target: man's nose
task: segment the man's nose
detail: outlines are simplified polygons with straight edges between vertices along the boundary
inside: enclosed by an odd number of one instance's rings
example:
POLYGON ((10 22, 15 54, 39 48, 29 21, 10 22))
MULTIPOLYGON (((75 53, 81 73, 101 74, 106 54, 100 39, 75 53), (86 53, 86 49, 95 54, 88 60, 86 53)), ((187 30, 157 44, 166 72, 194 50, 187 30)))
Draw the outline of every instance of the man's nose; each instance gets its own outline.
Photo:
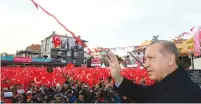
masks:
POLYGON ((145 60, 145 68, 147 69, 150 65, 149 66, 149 61, 147 60, 145 60))

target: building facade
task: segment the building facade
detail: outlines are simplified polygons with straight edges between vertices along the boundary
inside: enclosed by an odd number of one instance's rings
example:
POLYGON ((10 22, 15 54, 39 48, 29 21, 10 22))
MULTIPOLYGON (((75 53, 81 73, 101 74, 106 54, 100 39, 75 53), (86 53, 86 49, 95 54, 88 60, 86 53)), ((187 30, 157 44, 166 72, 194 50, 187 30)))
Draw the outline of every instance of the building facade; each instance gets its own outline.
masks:
POLYGON ((31 57, 38 58, 42 57, 41 54, 42 54, 41 51, 41 46, 38 44, 33 44, 29 46, 24 50, 20 50, 16 51, 16 56, 21 57, 31 57))
MULTIPOLYGON (((50 36, 45 38, 45 39, 41 41, 41 52, 43 57, 52 58, 53 64, 59 64, 64 65, 70 62, 70 63, 74 63, 74 64, 79 66, 80 65, 84 63, 85 63, 86 57, 87 52, 85 50, 84 52, 84 47, 83 47, 77 42, 75 41, 77 40, 69 36, 65 35, 59 35, 55 33, 57 32, 53 32, 50 36)), ((89 41, 81 40, 86 44, 89 41)))

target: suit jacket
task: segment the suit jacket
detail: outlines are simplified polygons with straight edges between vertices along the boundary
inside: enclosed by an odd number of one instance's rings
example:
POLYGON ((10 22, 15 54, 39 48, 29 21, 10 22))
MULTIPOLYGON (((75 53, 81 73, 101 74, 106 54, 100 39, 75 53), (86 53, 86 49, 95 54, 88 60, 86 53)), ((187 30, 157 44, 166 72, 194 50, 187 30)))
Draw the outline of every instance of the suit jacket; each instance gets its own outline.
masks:
POLYGON ((161 81, 154 84, 154 85, 147 87, 142 87, 125 78, 124 79, 120 86, 117 88, 115 85, 114 87, 117 92, 119 92, 120 95, 125 96, 132 99, 136 102, 153 103, 196 103, 201 103, 201 89, 196 85, 192 82, 185 70, 181 67, 179 67, 176 71, 170 74, 161 81))

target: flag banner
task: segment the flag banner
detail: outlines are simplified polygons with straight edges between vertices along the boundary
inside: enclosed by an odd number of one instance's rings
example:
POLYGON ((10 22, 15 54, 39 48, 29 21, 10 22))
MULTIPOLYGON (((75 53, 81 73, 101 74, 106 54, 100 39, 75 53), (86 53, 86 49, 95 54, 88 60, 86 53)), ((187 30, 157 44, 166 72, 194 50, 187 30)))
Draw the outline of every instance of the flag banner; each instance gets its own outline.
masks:
POLYGON ((201 54, 201 44, 200 39, 201 41, 200 36, 201 38, 200 34, 201 36, 200 31, 200 27, 197 27, 193 29, 194 39, 194 56, 200 56, 201 54))
POLYGON ((29 63, 32 62, 32 58, 24 57, 14 57, 14 62, 29 63))

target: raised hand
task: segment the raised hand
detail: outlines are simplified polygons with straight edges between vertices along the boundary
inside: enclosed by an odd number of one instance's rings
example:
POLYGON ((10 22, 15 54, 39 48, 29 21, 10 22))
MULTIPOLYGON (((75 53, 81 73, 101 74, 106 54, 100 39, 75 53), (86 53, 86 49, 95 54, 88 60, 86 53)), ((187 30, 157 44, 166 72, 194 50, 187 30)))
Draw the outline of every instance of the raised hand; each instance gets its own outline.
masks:
POLYGON ((107 60, 110 66, 109 66, 112 77, 116 80, 114 81, 117 82, 118 84, 122 84, 121 83, 123 80, 123 75, 122 77, 120 73, 121 69, 121 68, 118 60, 116 56, 113 52, 109 51, 108 53, 108 57, 106 57, 107 60))

